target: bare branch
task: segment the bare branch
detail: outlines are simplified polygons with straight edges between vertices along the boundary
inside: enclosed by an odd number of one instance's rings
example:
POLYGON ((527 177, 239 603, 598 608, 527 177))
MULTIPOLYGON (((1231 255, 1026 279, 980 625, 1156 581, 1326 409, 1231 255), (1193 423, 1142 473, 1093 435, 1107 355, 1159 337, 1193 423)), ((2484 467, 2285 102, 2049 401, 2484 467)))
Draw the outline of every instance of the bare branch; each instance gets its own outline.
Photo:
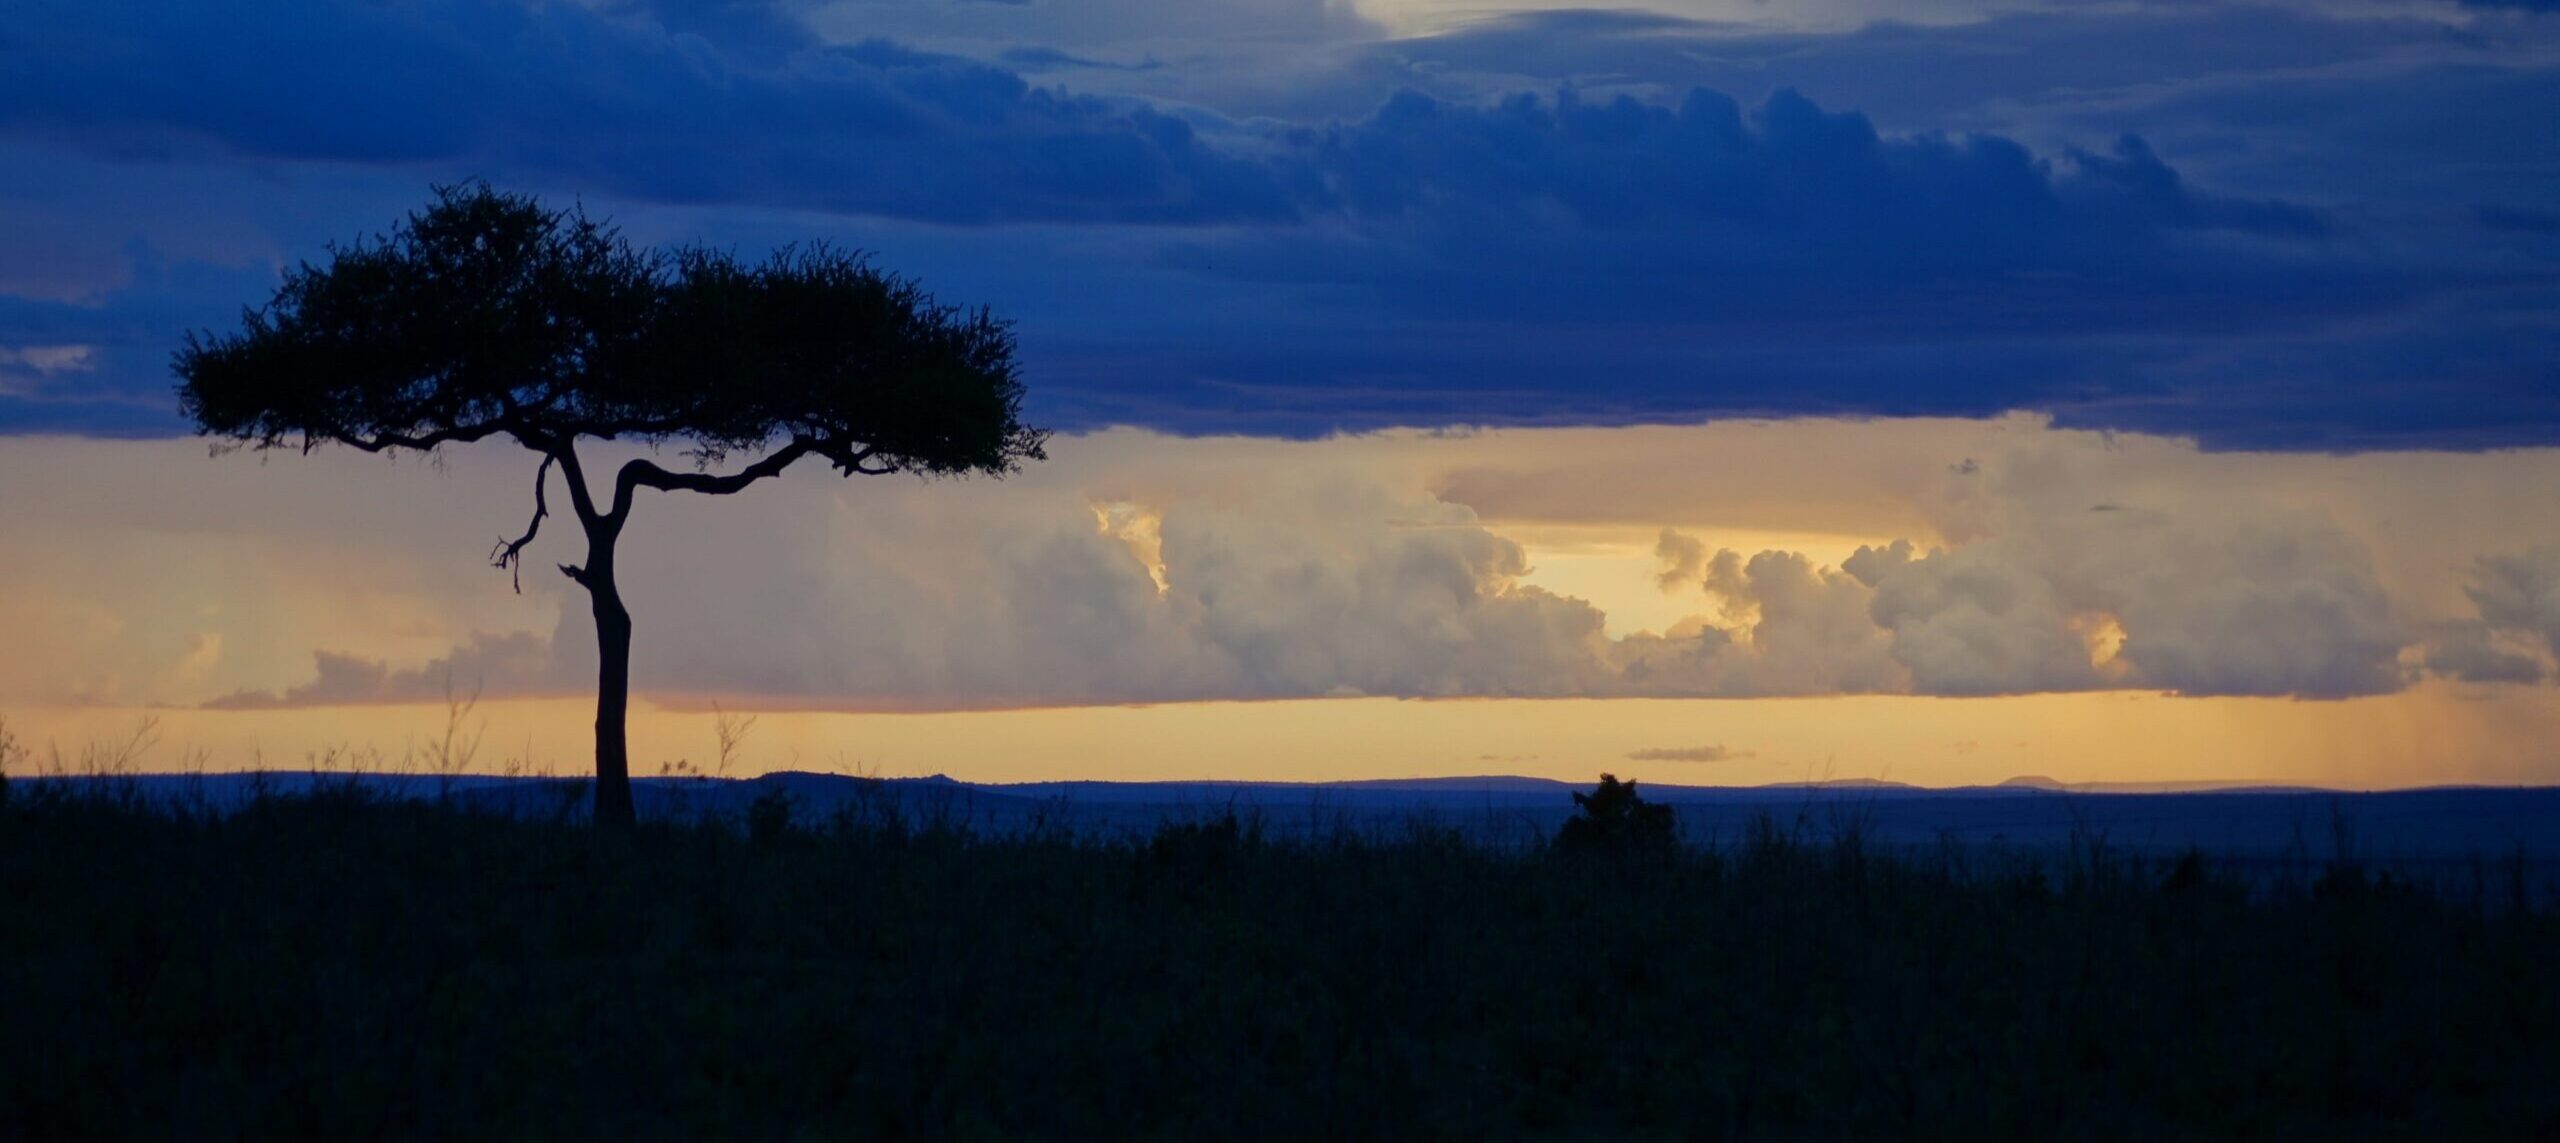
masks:
POLYGON ((646 459, 635 459, 626 463, 618 473, 613 515, 617 520, 627 512, 632 492, 639 487, 722 495, 738 492, 758 481, 778 474, 803 456, 819 451, 817 441, 808 437, 795 437, 791 442, 735 473, 723 475, 672 472, 646 459))
POLYGON ((521 594, 521 552, 536 536, 542 522, 548 514, 545 488, 549 471, 558 458, 547 452, 537 472, 535 491, 535 509, 524 535, 512 541, 502 539, 492 551, 493 567, 513 571, 513 585, 517 594, 521 594))

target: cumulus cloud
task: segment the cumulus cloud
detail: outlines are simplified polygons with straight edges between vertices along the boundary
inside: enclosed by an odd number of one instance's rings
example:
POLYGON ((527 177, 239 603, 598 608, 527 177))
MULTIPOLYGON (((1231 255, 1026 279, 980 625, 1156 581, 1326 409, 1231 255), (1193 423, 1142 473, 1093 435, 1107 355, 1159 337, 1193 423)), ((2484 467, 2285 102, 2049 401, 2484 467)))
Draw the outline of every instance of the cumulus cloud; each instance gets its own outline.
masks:
MULTIPOLYGON (((1117 438, 1122 460, 1002 483, 915 489, 793 480, 737 502, 654 498, 634 525, 624 587, 638 615, 635 684, 652 694, 749 696, 781 704, 915 709, 1358 695, 1407 697, 1770 696, 1862 693, 1967 696, 2136 688, 2199 695, 2355 696, 2403 687, 2402 650, 2419 641, 2361 542, 2322 513, 2247 504, 2091 507, 2038 447, 1991 454, 1972 466, 1939 465, 1945 542, 1925 548, 1907 539, 1859 548, 1834 568, 1791 550, 1736 551, 1666 528, 1654 548, 1701 610, 1664 631, 1609 638, 1601 606, 1535 585, 1527 549, 1411 467, 1303 466, 1287 456, 1362 446, 1297 445, 1211 461, 1144 437, 1117 438)), ((219 699, 233 706, 431 699, 450 677, 513 693, 578 693, 594 670, 589 621, 581 597, 557 588, 551 634, 475 637, 450 656, 412 667, 345 653, 323 656, 313 681, 219 699)), ((2474 592, 2487 628, 2532 624, 2545 569, 2533 557, 2485 559, 2474 592)), ((2509 677, 2520 665, 2441 638, 2430 652, 2439 673, 2509 677)))
POLYGON ((1869 589, 1841 571, 1818 566, 1798 552, 1764 551, 1746 558, 1731 550, 1719 550, 1708 562, 1701 586, 1719 599, 1721 625, 1699 616, 1658 635, 1638 633, 1619 640, 1610 650, 1623 693, 1736 697, 1817 694, 1897 692, 1908 687, 1907 671, 1891 657, 1890 637, 1868 617, 1869 589))
MULTIPOLYGON (((1625 641, 1638 673, 1651 676, 1678 664, 1689 685, 1738 693, 1827 693, 1899 690, 1952 697, 2133 687, 2202 695, 2283 695, 2330 698, 2390 692, 2406 684, 2399 654, 2415 637, 2387 592, 2368 547, 2320 512, 2250 503, 2244 498, 2157 508, 2086 502, 2065 454, 2030 448, 1947 468, 1934 502, 1953 544, 1924 550, 1907 539, 1859 548, 1834 571, 1784 552, 1716 553, 1700 586, 1723 605, 1728 626, 1695 633, 1704 640, 1625 641)), ((2486 581, 2501 617, 2517 612, 2514 568, 2499 563, 2486 581)))
POLYGON ((2463 591, 2476 609, 2477 620, 2447 623, 2427 645, 2424 662, 2430 671, 2471 682, 2537 682, 2551 674, 2549 664, 2560 652, 2560 547, 2536 545, 2514 554, 2484 554, 2475 560, 2463 591))
POLYGON ((1168 508, 1164 526, 1165 573, 1177 607, 1195 618, 1197 634, 1251 694, 1313 694, 1344 687, 1360 693, 1423 696, 1570 694, 1604 689, 1598 661, 1603 615, 1589 604, 1516 583, 1529 568, 1522 548, 1482 527, 1465 508, 1432 501, 1402 501, 1376 488, 1327 481, 1303 491, 1294 503, 1263 501, 1198 510, 1168 508))
POLYGON ((1706 589, 1724 600, 1726 617, 1744 622, 1752 662, 1745 674, 1744 692, 1768 694, 1883 691, 1899 689, 1905 680, 1890 658, 1890 639, 1872 622, 1868 593, 1847 574, 1818 566, 1799 552, 1763 551, 1745 560, 1730 550, 1720 552, 1709 562, 1706 589))
POLYGON ((2410 638, 2363 544, 2318 513, 2240 505, 2220 511, 2028 506, 2012 500, 1992 536, 1878 572, 1878 620, 1893 627, 1907 662, 1954 693, 1996 693, 2111 685, 2149 686, 2186 693, 2342 697, 2391 691, 2403 685, 2397 654, 2410 638))
POLYGON ((492 694, 510 697, 565 693, 575 686, 555 665, 549 640, 527 632, 501 635, 475 634, 463 648, 415 667, 396 668, 385 662, 324 650, 314 652, 316 675, 312 680, 277 691, 243 689, 202 704, 209 709, 253 710, 291 707, 429 702, 492 694))
POLYGON ((2310 697, 2338 697, 2391 691, 2403 684, 2396 658, 2407 637, 2374 573, 2370 553, 2326 521, 2300 514, 2278 513, 2196 528, 2154 513, 2089 515, 2082 527, 2059 530, 2061 580, 2123 626, 2121 657, 2141 682, 2183 692, 2214 694, 2294 694, 2310 697))
POLYGON ((2428 641, 2424 655, 2425 668, 2437 675, 2474 683, 2529 683, 2541 681, 2547 674, 2546 664, 2530 642, 2520 648, 2502 632, 2494 630, 2484 623, 2455 623, 2428 641))
POLYGON ((2015 558, 1995 541, 1917 555, 1906 539, 1885 548, 1862 548, 1844 563, 1844 570, 1873 591, 1868 614, 1892 635, 1892 656, 1910 670, 1913 690, 1927 694, 1976 695, 2089 689, 2102 681, 2086 643, 2073 629, 2073 616, 2051 580, 2015 558))
POLYGON ((1672 529, 1664 529, 1657 542, 1655 552, 1662 565, 1656 576, 1657 585, 1665 592, 1676 592, 1684 589, 1699 577, 1704 565, 1706 550, 1703 542, 1672 529))
POLYGON ((2526 633, 2540 638, 2546 646, 2560 649, 2560 547, 2537 545, 2520 553, 2483 555, 2475 562, 2473 583, 2464 590, 2477 607, 2482 622, 2492 628, 2526 633))
MULTIPOLYGON (((1604 693, 1611 687, 1599 609, 1522 583, 1526 555, 1459 507, 1363 478, 1282 471, 1253 488, 1222 487, 1192 471, 1187 486, 1115 477, 1110 500, 1071 485, 936 486, 928 490, 788 482, 731 503, 668 498, 647 503, 626 544, 624 590, 636 613, 634 686, 659 695, 734 695, 738 701, 879 709, 944 709, 1366 694, 1417 697, 1604 693)), ((444 678, 485 679, 492 692, 574 693, 587 687, 595 659, 583 598, 560 591, 551 635, 483 638, 449 658, 410 668, 324 655, 320 679, 282 691, 221 699, 225 705, 310 704, 440 695, 444 678)))

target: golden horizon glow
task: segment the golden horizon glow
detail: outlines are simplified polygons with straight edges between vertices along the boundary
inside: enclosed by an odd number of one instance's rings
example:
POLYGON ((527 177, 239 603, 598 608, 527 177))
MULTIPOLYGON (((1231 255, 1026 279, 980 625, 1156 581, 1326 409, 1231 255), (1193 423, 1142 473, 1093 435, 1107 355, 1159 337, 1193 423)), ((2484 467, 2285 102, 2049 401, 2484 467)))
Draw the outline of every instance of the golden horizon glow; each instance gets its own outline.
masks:
MULTIPOLYGON (((1702 426, 1377 433, 1312 441, 1170 437, 1127 429, 1057 439, 1051 461, 1004 482, 845 481, 798 471, 740 498, 650 498, 625 541, 625 591, 638 618, 634 769, 705 753, 710 701, 758 714, 755 769, 844 766, 995 781, 1071 778, 1300 780, 1505 773, 1583 780, 1606 768, 1677 784, 1753 785, 1837 776, 1965 786, 2036 774, 2067 781, 2274 780, 2353 788, 2560 781, 2560 697, 2548 649, 2531 627, 2483 625, 2476 562, 2560 546, 2560 450, 2307 456, 2202 452, 2183 440, 2071 432, 2016 415, 1990 420, 1721 422, 1702 426), (1857 552, 1902 542, 1905 561, 1946 552, 1948 575, 1884 592, 1846 572, 1857 552), (2322 687, 2330 655, 2367 659, 2336 700, 2166 696, 2160 671, 2177 667, 2203 692, 2322 687), (2542 680, 2464 684, 2429 666, 2431 648, 2456 635, 2542 680), (1739 647, 1734 670, 1673 677, 1672 697, 1640 697, 1647 669, 1677 669, 1707 623, 1739 647), (1794 553, 1808 579, 1767 578, 1744 567, 1758 553, 1794 553), (2004 698, 1845 693, 1930 688, 2013 690, 2004 698), (1633 762, 1630 753, 1711 755, 1724 762, 1633 762)), ((440 663, 461 692, 488 683, 483 771, 508 755, 578 774, 589 759, 583 600, 556 576, 528 573, 520 596, 476 557, 522 522, 533 463, 513 448, 456 449, 436 466, 337 454, 207 458, 195 442, 13 438, 0 448, 0 532, 17 538, 0 573, 1 715, 23 739, 77 756, 155 713, 163 763, 201 749, 206 766, 232 770, 369 747, 388 765, 441 731, 440 663), (196 710, 225 698, 282 710, 196 710)), ((568 529, 552 528, 529 565, 574 560, 568 529)))
MULTIPOLYGON (((2560 695, 2432 682, 2398 694, 2325 702, 2261 698, 2188 698, 2126 691, 1984 698, 1840 696, 1775 699, 1305 699, 889 713, 730 709, 756 721, 729 777, 788 770, 893 777, 947 776, 970 782, 1234 780, 1308 782, 1425 777, 1524 776, 1583 782, 1605 770, 1663 785, 1740 786, 1870 778, 1933 787, 1990 785, 2022 775, 2081 782, 2261 781, 2360 790, 2450 785, 2560 785, 2560 722, 2560 695), (1629 754, 1720 746, 1733 756, 1714 763, 1639 761, 1629 754), (2443 765, 2412 775, 2410 756, 2439 757, 2443 765)), ((148 717, 153 735, 135 770, 156 773, 323 769, 426 773, 451 708, 425 703, 241 711, 88 707, 7 710, 7 727, 37 754, 21 771, 81 770, 84 749, 112 758, 148 717)), ((470 773, 578 776, 592 771, 591 702, 561 698, 482 701, 458 729, 479 744, 470 773)), ((632 769, 645 777, 680 759, 706 769, 715 750, 714 712, 642 700, 631 712, 632 769)))

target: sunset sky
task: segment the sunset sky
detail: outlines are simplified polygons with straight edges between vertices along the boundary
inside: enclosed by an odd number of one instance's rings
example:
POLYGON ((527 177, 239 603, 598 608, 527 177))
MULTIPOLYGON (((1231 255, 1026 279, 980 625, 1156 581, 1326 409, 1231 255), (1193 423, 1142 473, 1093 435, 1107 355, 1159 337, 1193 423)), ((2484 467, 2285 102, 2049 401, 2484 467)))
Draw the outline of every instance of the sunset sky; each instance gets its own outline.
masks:
POLYGON ((1030 422, 1056 430, 1047 460, 1003 481, 837 476, 814 462, 735 497, 654 496, 638 505, 620 563, 636 625, 634 771, 711 751, 713 705, 759 717, 741 766, 1010 779, 1326 779, 1503 773, 1721 786, 1864 776, 1911 782, 2276 780, 2360 787, 2560 781, 2560 10, 2538 0, 2193 3, 1685 0, 1603 9, 1500 0, 282 0, 11 4, 0 22, 0 719, 69 759, 157 719, 146 768, 298 766, 334 747, 393 764, 443 728, 448 693, 478 693, 479 767, 585 768, 596 654, 569 529, 532 547, 519 594, 486 557, 531 511, 535 455, 494 441, 396 460, 340 449, 211 455, 178 414, 169 357, 187 331, 232 325, 292 265, 416 210, 432 185, 477 177, 614 218, 637 241, 764 249, 826 238, 1016 321, 1030 422))

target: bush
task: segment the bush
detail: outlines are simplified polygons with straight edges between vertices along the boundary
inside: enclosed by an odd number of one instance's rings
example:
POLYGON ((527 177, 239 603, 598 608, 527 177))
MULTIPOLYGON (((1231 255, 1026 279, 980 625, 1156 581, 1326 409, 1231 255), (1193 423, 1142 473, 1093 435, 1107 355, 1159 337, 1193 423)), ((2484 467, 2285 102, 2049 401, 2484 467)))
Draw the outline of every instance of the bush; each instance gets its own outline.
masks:
POLYGON ((1673 810, 1667 805, 1645 802, 1637 793, 1635 780, 1620 781, 1605 772, 1594 792, 1571 795, 1583 813, 1564 822, 1554 844, 1560 852, 1579 855, 1667 855, 1675 848, 1676 838, 1673 810))
POLYGON ((746 808, 746 823, 751 843, 761 846, 777 845, 791 835, 796 798, 786 790, 776 788, 763 791, 746 808))
POLYGON ((6 811, 9 800, 9 773, 25 757, 26 751, 9 727, 5 719, 0 719, 0 811, 6 811))
POLYGON ((1159 827, 1147 846, 1150 862, 1162 869, 1210 873, 1222 871, 1232 865, 1243 851, 1259 842, 1259 829, 1245 829, 1231 808, 1217 817, 1204 821, 1167 823, 1159 827))

